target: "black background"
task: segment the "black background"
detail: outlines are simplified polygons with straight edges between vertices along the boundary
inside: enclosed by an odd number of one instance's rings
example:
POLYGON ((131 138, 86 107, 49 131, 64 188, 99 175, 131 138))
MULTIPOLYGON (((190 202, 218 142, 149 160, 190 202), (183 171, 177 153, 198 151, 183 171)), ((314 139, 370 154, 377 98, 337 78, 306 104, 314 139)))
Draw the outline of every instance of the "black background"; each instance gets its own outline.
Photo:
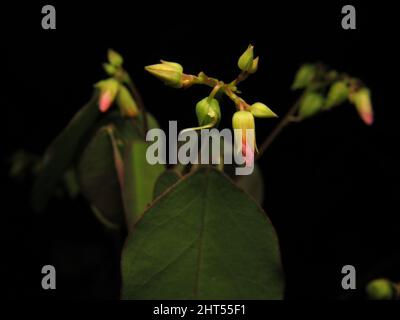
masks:
MULTIPOLYGON (((208 93, 208 89, 195 87, 185 91, 168 88, 146 73, 142 67, 162 59, 180 62, 188 73, 204 72, 222 79, 231 80, 237 75, 236 60, 248 44, 253 43, 260 60, 259 72, 240 85, 246 100, 264 102, 282 117, 296 98, 290 87, 295 71, 304 62, 322 61, 334 68, 362 79, 371 90, 375 112, 375 124, 371 127, 364 126, 352 105, 346 104, 332 111, 292 126, 283 132, 260 161, 266 185, 264 207, 276 228, 279 236, 287 282, 286 299, 312 299, 362 298, 364 284, 372 278, 384 276, 400 281, 399 217, 398 118, 398 49, 394 47, 399 35, 394 9, 387 3, 353 3, 357 11, 357 30, 341 29, 342 2, 260 3, 247 1, 239 3, 203 2, 146 3, 109 1, 104 3, 54 3, 57 11, 57 30, 41 30, 41 7, 48 3, 1 5, 1 67, 3 82, 1 89, 1 131, 2 237, 3 293, 8 297, 28 296, 34 297, 113 298, 118 296, 119 269, 115 245, 81 201, 52 205, 44 215, 34 215, 28 204, 29 182, 22 184, 8 179, 7 159, 15 151, 22 148, 40 155, 74 114, 90 97, 94 83, 105 77, 100 64, 105 61, 107 48, 114 48, 126 58, 125 66, 135 80, 148 108, 166 129, 169 120, 177 120, 181 128, 195 125, 194 104, 208 93), (57 271, 57 291, 45 293, 41 288, 41 267, 45 264, 55 264, 57 271), (351 293, 341 290, 341 267, 346 264, 355 265, 357 272, 358 289, 351 293)), ((276 124, 278 120, 257 120, 257 137, 259 144, 276 124)), ((233 108, 228 104, 223 106, 223 125, 229 126, 233 108)))

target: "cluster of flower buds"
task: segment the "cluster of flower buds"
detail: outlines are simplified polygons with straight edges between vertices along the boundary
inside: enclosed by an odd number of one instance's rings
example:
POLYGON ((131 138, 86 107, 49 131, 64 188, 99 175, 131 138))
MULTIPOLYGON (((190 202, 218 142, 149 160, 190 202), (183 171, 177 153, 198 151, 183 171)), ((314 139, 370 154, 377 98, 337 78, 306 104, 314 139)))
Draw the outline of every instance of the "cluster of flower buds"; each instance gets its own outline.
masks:
POLYGON ((238 84, 249 76, 257 71, 259 62, 259 57, 254 57, 254 48, 251 44, 240 57, 237 64, 241 71, 237 78, 229 83, 225 83, 215 78, 209 77, 202 71, 197 75, 187 74, 183 73, 183 67, 178 63, 161 60, 161 64, 156 64, 144 67, 148 72, 162 81, 167 85, 176 88, 185 88, 197 84, 206 85, 212 88, 210 95, 199 101, 196 105, 196 113, 199 126, 194 128, 184 129, 187 130, 196 130, 215 127, 220 122, 221 116, 220 104, 215 94, 220 93, 224 94, 233 101, 237 110, 234 114, 232 120, 233 129, 241 129, 242 135, 239 140, 241 145, 234 148, 243 154, 248 164, 254 157, 254 153, 256 149, 255 136, 254 132, 255 128, 255 124, 254 117, 267 118, 277 117, 277 115, 263 103, 259 102, 250 105, 245 100, 238 96, 239 92, 237 88, 238 84), (246 130, 253 130, 254 141, 246 141, 246 130))
POLYGON ((123 59, 121 55, 115 51, 110 49, 108 52, 108 62, 103 64, 104 69, 110 78, 102 80, 95 84, 95 87, 100 91, 99 96, 99 110, 103 113, 108 111, 115 100, 123 117, 135 117, 139 112, 137 104, 127 87, 125 86, 125 82, 129 81, 127 74, 122 67, 123 59))
POLYGON ((345 74, 340 74, 334 70, 328 71, 325 66, 318 64, 304 64, 298 71, 292 85, 292 90, 303 89, 304 93, 300 101, 299 106, 298 114, 297 118, 301 120, 315 115, 322 111, 329 110, 347 101, 354 105, 360 117, 366 125, 372 125, 374 117, 370 95, 370 91, 363 85, 359 79, 353 78, 345 74))

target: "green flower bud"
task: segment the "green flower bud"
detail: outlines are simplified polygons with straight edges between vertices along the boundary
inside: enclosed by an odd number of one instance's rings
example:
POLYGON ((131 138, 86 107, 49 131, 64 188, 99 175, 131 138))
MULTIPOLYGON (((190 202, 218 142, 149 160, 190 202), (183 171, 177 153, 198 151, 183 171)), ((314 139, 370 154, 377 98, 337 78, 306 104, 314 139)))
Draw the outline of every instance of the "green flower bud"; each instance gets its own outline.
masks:
POLYGON ((375 300, 389 300, 394 298, 395 292, 393 284, 388 280, 386 279, 375 279, 368 284, 366 288, 366 292, 369 298, 375 300))
POLYGON ((170 62, 161 60, 161 64, 150 65, 145 67, 145 70, 161 80, 167 85, 176 88, 181 88, 182 86, 183 67, 179 64, 174 62, 170 62))
POLYGON ((117 100, 116 100, 121 112, 122 116, 129 117, 135 117, 139 112, 138 107, 135 100, 134 100, 129 91, 125 86, 121 85, 117 96, 117 100))
POLYGON ((251 112, 250 112, 242 110, 234 113, 232 120, 232 125, 233 129, 243 129, 241 130, 250 129, 255 129, 255 124, 254 117, 251 112))
POLYGON ((318 93, 314 92, 310 92, 302 99, 300 103, 299 114, 302 118, 307 118, 312 116, 316 114, 321 111, 322 108, 324 103, 324 99, 322 95, 318 93))
POLYGON ((232 118, 232 126, 234 130, 235 140, 234 148, 236 153, 241 153, 245 160, 246 166, 254 164, 254 154, 257 149, 255 137, 255 131, 253 132, 254 134, 252 137, 253 141, 247 141, 248 135, 247 130, 255 130, 255 122, 254 117, 251 112, 242 110, 235 112, 232 118), (236 130, 240 129, 241 131, 236 130))
POLYGON ((118 67, 122 66, 123 62, 123 59, 121 55, 115 51, 111 49, 109 49, 108 52, 108 60, 110 64, 116 67, 118 67))
POLYGON ((294 90, 304 88, 308 86, 311 83, 315 76, 316 72, 316 66, 312 64, 303 64, 297 72, 295 76, 295 78, 291 88, 294 90))
POLYGON ((255 73, 258 69, 258 67, 259 57, 256 57, 253 61, 252 66, 250 70, 248 72, 251 74, 255 73))
POLYGON ((341 104, 342 103, 348 98, 349 90, 348 86, 347 85, 344 81, 338 81, 334 83, 333 83, 328 92, 326 102, 324 108, 328 109, 341 104))
POLYGON ((248 72, 252 69, 253 65, 254 58, 254 54, 253 49, 255 48, 251 45, 250 44, 246 51, 242 54, 238 61, 238 65, 239 69, 243 71, 248 72))
POLYGON ((264 104, 259 102, 257 102, 250 106, 250 111, 253 115, 255 117, 265 118, 278 117, 275 113, 264 104))
POLYGON ((105 71, 109 76, 113 76, 114 75, 116 71, 116 67, 113 65, 109 63, 104 63, 103 66, 103 68, 105 71))
POLYGON ((210 100, 208 96, 197 103, 196 108, 196 113, 198 120, 199 125, 202 126, 207 125, 213 123, 216 125, 218 124, 221 118, 221 115, 220 108, 218 100, 213 98, 211 99, 210 100))

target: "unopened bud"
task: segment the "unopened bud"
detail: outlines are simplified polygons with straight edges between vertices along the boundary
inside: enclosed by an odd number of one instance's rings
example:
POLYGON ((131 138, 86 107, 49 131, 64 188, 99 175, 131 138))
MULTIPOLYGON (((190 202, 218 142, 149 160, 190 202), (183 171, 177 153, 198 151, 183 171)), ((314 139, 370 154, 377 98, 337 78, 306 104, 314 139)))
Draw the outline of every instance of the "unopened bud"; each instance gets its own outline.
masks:
POLYGON ((252 74, 256 72, 258 69, 258 67, 259 57, 256 57, 253 61, 252 66, 248 72, 252 74))
POLYGON ((109 109, 113 102, 116 96, 120 86, 118 81, 112 78, 108 78, 110 79, 103 80, 99 82, 95 85, 100 91, 99 100, 99 108, 101 112, 105 112, 109 109))
POLYGON ((349 91, 348 86, 345 81, 337 81, 331 86, 328 92, 325 105, 324 107, 328 109, 341 104, 342 103, 348 98, 349 91))
POLYGON ((278 117, 273 111, 264 104, 259 102, 255 102, 257 103, 252 104, 250 108, 250 111, 253 115, 255 117, 265 118, 278 117))
POLYGON ((361 89, 355 92, 350 94, 349 98, 350 100, 355 106, 362 120, 368 125, 372 125, 374 118, 373 110, 370 95, 370 91, 366 88, 361 88, 361 89))
POLYGON ((234 130, 235 138, 235 152, 240 152, 245 159, 246 166, 252 166, 254 162, 254 152, 256 147, 255 136, 255 124, 254 117, 251 112, 242 110, 234 113, 232 120, 232 126, 234 130), (246 130, 253 130, 251 136, 253 140, 251 141, 247 141, 248 134, 246 130))
POLYGON ((239 69, 243 71, 248 72, 252 69, 253 65, 254 57, 254 51, 253 53, 254 47, 251 45, 249 45, 249 46, 246 50, 241 56, 238 61, 238 65, 239 69))
POLYGON ((389 280, 385 279, 377 279, 372 281, 368 284, 366 288, 366 292, 369 298, 369 299, 378 300, 392 300, 395 295, 395 290, 393 285, 389 280))
POLYGON ((145 67, 145 70, 161 80, 167 85, 176 88, 182 88, 182 83, 183 67, 179 64, 174 62, 170 62, 161 60, 162 63, 148 66, 145 67))
POLYGON ((109 76, 113 76, 114 75, 116 71, 116 67, 113 65, 109 63, 104 63, 103 66, 103 68, 105 71, 109 76))
POLYGON ((218 100, 214 98, 210 99, 208 96, 197 103, 196 108, 196 113, 198 120, 199 125, 202 126, 207 125, 212 123, 216 125, 217 125, 221 117, 220 107, 219 104, 218 100))
POLYGON ((121 55, 117 52, 112 49, 109 49, 108 52, 108 60, 110 64, 116 67, 118 67, 122 66, 123 62, 123 59, 121 55))
POLYGON ((255 129, 255 124, 254 117, 251 112, 242 110, 234 113, 232 120, 232 125, 233 129, 255 129))
POLYGON ((311 83, 315 76, 316 72, 316 66, 312 64, 305 64, 300 67, 300 68, 296 73, 294 81, 292 85, 292 90, 300 89, 306 87, 311 83))
POLYGON ((117 103, 120 109, 122 116, 129 117, 135 117, 138 113, 139 112, 138 107, 135 101, 131 95, 129 91, 125 86, 121 85, 117 96, 117 103))
POLYGON ((302 118, 307 118, 312 116, 316 114, 321 111, 322 108, 324 103, 324 99, 322 95, 318 93, 314 92, 310 92, 302 99, 300 103, 299 114, 302 118))

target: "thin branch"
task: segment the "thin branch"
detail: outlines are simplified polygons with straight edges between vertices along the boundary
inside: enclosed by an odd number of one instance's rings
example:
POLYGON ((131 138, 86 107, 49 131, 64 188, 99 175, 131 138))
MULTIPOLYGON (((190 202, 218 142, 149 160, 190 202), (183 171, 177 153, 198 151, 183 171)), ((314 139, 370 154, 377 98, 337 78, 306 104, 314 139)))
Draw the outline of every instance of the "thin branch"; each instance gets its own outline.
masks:
POLYGON ((304 96, 304 92, 301 97, 297 99, 297 100, 284 117, 267 137, 263 142, 256 157, 257 161, 265 152, 276 138, 289 123, 291 123, 293 117, 297 111, 300 105, 300 101, 301 101, 303 96, 304 96))
POLYGON ((148 125, 147 112, 142 98, 136 86, 128 74, 127 75, 127 79, 126 83, 131 92, 132 92, 134 100, 137 102, 139 108, 142 112, 144 119, 144 135, 145 137, 148 130, 148 125))

